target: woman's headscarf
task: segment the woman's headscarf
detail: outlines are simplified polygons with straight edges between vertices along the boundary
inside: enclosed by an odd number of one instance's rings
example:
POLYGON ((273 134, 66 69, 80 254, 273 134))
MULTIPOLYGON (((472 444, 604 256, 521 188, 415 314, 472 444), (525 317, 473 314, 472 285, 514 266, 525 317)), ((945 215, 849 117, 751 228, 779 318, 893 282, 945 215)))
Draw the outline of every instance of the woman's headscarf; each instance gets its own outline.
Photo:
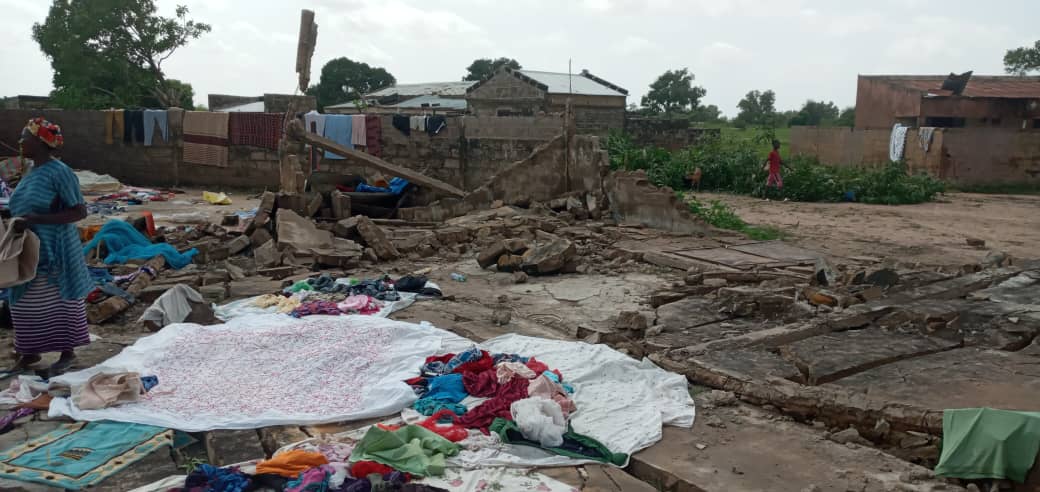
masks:
POLYGON ((37 117, 29 120, 23 131, 37 137, 52 149, 56 149, 62 146, 63 142, 63 138, 60 126, 50 122, 42 117, 37 117))

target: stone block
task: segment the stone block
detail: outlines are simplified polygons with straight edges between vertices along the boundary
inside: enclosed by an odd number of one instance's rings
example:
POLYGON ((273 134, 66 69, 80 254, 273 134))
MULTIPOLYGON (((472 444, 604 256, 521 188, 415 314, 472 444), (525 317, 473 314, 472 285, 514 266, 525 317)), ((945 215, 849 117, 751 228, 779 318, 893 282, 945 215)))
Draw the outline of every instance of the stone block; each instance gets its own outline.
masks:
POLYGON ((523 263, 524 260, 522 256, 507 253, 500 256, 497 261, 497 269, 501 272, 513 272, 519 269, 523 263))
POLYGON ((251 245, 251 239, 248 237, 243 235, 237 237, 230 241, 227 245, 227 250, 230 255, 234 255, 239 253, 243 251, 251 245))
POLYGON ((273 239, 271 233, 265 228, 256 228, 250 236, 250 241, 251 245, 254 249, 259 247, 264 244, 273 239))
POLYGON ((330 192, 331 210, 331 214, 334 219, 345 219, 351 216, 352 210, 351 199, 349 195, 336 191, 330 192))
POLYGON ((503 241, 496 241, 481 251, 477 259, 479 266, 486 269, 492 265, 497 264, 499 257, 508 252, 503 241))
POLYGON ((561 271, 577 253, 577 249, 572 242, 554 235, 539 231, 537 235, 538 239, 523 256, 523 262, 521 267, 527 274, 549 274, 561 271))
POLYGON ((357 230, 357 226, 359 221, 362 216, 354 216, 338 221, 333 228, 333 232, 336 237, 348 239, 352 239, 358 237, 357 230))
POLYGON ((364 240, 367 245, 372 248, 380 259, 387 261, 400 257, 400 254, 386 236, 385 232, 378 226, 373 223, 368 217, 363 216, 359 216, 357 222, 357 229, 359 234, 364 240))

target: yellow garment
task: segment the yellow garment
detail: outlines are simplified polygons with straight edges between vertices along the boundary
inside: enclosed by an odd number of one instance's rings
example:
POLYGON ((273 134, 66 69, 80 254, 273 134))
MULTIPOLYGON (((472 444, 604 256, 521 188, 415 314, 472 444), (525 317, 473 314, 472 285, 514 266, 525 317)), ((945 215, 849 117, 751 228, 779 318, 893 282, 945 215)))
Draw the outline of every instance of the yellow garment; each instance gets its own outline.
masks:
POLYGON ((279 313, 290 313, 301 304, 301 300, 295 296, 287 297, 271 294, 258 297, 254 303, 254 305, 260 308, 265 308, 275 306, 277 307, 279 313))
POLYGON ((211 204, 218 205, 231 205, 232 203, 231 199, 224 193, 216 193, 205 191, 203 193, 203 199, 211 204))
POLYGON ((328 464, 328 460, 320 453, 301 450, 293 450, 278 454, 269 460, 263 461, 256 465, 256 474, 274 474, 289 478, 297 478, 301 472, 323 465, 328 464))
POLYGON ((123 110, 105 110, 105 144, 114 144, 113 135, 120 136, 124 134, 124 114, 123 110))

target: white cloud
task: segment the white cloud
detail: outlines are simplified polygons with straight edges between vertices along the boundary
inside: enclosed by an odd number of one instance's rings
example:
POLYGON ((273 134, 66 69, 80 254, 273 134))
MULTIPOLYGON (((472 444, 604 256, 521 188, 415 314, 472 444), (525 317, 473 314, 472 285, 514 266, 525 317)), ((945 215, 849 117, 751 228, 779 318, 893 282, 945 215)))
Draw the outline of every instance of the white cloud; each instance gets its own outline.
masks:
POLYGON ((623 55, 632 55, 652 49, 656 46, 653 42, 641 36, 627 35, 617 43, 615 48, 617 52, 623 55))
POLYGON ((720 41, 715 41, 700 49, 698 56, 698 66, 706 67, 722 65, 730 65, 744 63, 750 59, 750 54, 745 50, 732 44, 720 41))

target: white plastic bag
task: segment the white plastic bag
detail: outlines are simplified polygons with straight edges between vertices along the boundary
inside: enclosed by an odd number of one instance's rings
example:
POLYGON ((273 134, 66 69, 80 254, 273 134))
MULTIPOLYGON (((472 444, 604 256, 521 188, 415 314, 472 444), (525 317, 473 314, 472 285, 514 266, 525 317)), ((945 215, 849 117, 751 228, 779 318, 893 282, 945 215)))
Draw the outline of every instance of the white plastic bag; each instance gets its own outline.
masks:
POLYGON ((538 397, 533 397, 515 401, 510 407, 511 415, 525 438, 539 442, 542 447, 557 447, 563 445, 563 435, 566 431, 566 419, 563 414, 561 407, 554 401, 538 397))

